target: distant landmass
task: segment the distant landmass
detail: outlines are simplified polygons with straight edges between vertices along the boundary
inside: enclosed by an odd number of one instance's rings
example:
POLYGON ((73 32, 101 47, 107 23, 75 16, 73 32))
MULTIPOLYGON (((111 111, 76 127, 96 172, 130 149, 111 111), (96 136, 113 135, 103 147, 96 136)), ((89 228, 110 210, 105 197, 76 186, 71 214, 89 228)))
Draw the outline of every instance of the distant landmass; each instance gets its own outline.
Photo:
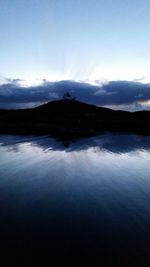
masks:
POLYGON ((114 132, 132 132, 149 135, 150 133, 150 111, 126 112, 128 111, 117 111, 84 103, 78 101, 74 99, 63 99, 61 100, 53 101, 35 108, 29 109, 8 110, 0 109, 0 134, 26 134, 43 135, 47 134, 58 137, 63 138, 67 137, 68 138, 98 134, 98 133, 107 131, 114 132))

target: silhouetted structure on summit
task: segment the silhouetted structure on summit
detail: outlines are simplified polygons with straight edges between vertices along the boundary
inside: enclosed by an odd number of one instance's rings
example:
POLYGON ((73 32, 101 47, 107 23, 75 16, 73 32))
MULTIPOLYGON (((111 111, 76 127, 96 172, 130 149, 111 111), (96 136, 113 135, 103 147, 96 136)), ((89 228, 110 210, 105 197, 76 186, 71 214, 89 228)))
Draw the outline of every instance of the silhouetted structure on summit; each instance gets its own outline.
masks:
POLYGON ((66 92, 65 94, 64 92, 63 99, 67 99, 71 100, 72 98, 69 92, 66 92))
POLYGON ((65 92, 67 93, 64 93, 63 98, 63 100, 76 100, 76 97, 72 97, 70 93, 69 92, 65 92))

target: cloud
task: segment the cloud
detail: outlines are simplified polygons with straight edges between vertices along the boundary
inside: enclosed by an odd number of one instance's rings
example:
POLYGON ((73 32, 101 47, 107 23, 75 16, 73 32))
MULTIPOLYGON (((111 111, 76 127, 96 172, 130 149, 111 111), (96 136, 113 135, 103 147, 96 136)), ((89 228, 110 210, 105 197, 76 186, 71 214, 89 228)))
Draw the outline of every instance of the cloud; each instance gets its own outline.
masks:
POLYGON ((0 84, 0 108, 25 108, 37 106, 43 103, 56 99, 60 99, 67 90, 70 94, 74 97, 81 101, 101 106, 111 107, 115 109, 134 110, 139 110, 145 108, 150 110, 150 84, 145 84, 138 81, 114 81, 103 83, 92 84, 84 82, 66 81, 48 82, 50 81, 43 80, 42 84, 36 86, 24 87, 20 85, 20 79, 7 79, 4 84, 0 84))

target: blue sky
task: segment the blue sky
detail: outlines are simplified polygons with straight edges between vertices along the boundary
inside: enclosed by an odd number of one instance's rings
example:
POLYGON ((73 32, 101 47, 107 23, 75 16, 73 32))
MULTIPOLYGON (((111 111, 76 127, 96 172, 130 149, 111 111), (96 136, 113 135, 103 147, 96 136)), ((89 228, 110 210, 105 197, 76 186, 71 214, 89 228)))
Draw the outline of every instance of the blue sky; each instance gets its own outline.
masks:
POLYGON ((130 110, 150 109, 150 15, 150 0, 0 0, 0 108, 12 108, 33 107, 51 100, 60 99, 66 90, 82 101, 102 106, 106 106, 112 108, 130 110))
POLYGON ((49 0, 0 0, 0 76, 2 80, 4 77, 24 79, 30 84, 41 79, 46 79, 50 81, 69 80, 95 81, 96 80, 133 80, 138 79, 145 82, 150 81, 149 71, 150 67, 150 0, 49 0))

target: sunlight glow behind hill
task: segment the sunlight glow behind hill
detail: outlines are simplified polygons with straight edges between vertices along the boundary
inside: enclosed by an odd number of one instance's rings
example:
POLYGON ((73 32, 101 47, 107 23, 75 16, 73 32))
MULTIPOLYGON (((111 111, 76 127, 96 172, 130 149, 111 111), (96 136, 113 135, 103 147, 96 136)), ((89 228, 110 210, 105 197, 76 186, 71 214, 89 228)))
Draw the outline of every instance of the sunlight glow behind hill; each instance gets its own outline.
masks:
POLYGON ((12 79, 18 78, 26 81, 27 85, 37 84, 37 80, 45 79, 49 81, 71 80, 78 81, 87 81, 104 80, 108 81, 117 80, 132 80, 139 79, 145 82, 150 82, 149 74, 150 64, 150 37, 149 33, 150 19, 149 13, 150 9, 150 2, 146 0, 129 0, 123 1, 117 0, 113 1, 109 0, 86 0, 78 1, 70 0, 50 1, 32 0, 28 1, 24 0, 0 0, 0 19, 1 31, 0 54, 0 72, 1 76, 8 77, 12 79))

